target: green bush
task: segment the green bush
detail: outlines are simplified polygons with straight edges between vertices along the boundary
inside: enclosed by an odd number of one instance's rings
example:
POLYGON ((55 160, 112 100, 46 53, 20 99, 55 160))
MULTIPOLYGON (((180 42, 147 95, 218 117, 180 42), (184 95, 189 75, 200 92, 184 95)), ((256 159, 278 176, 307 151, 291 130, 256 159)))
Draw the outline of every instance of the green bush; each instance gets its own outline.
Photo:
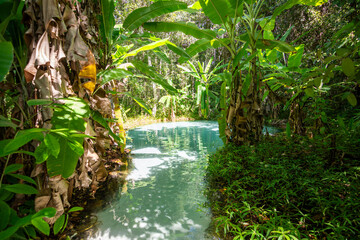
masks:
POLYGON ((302 139, 298 138, 291 141, 287 141, 280 137, 268 139, 255 146, 246 146, 238 147, 231 145, 225 147, 210 158, 207 173, 207 178, 210 186, 207 192, 212 210, 217 220, 217 232, 231 236, 235 239, 358 239, 360 235, 360 182, 359 177, 360 171, 359 160, 349 159, 343 159, 341 165, 329 165, 327 160, 330 150, 328 141, 302 139))

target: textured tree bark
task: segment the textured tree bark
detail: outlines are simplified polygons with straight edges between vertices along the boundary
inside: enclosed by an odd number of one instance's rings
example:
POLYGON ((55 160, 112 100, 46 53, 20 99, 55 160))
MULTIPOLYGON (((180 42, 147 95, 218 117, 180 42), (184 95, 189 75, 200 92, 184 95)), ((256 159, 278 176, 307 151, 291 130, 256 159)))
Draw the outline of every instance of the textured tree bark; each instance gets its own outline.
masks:
MULTIPOLYGON (((35 98, 56 100, 63 97, 76 96, 85 99, 93 109, 99 110, 103 114, 111 114, 112 110, 107 98, 97 95, 91 96, 96 83, 96 67, 92 72, 93 78, 86 82, 81 82, 81 77, 89 77, 80 75, 81 70, 90 65, 95 66, 96 62, 93 54, 100 43, 97 38, 96 33, 98 26, 96 15, 100 9, 93 1, 84 1, 80 4, 73 5, 73 1, 65 0, 26 0, 27 7, 24 16, 24 22, 28 29, 25 34, 25 38, 29 51, 30 58, 24 71, 27 83, 35 86, 35 98)), ((40 183, 39 187, 40 193, 35 200, 35 209, 39 210, 46 207, 53 207, 57 209, 57 215, 48 221, 53 224, 58 217, 64 213, 64 208, 70 206, 68 199, 72 193, 73 185, 69 186, 68 180, 61 177, 61 175, 48 178, 45 164, 36 166, 32 173, 32 177, 37 177, 40 183)), ((79 167, 70 178, 75 187, 87 188, 91 185, 95 190, 98 183, 105 180, 107 174, 101 158, 94 150, 94 141, 85 138, 85 152, 80 161, 79 167)), ((35 120, 36 126, 44 128, 52 128, 51 121, 54 112, 51 108, 39 107, 37 116, 35 120)), ((94 131, 95 125, 90 119, 85 119, 88 123, 86 133, 100 138, 101 127, 99 131, 94 131)))
POLYGON ((227 124, 226 131, 227 141, 235 143, 236 145, 251 144, 255 143, 260 140, 262 134, 263 124, 263 115, 261 107, 261 98, 260 83, 256 66, 256 57, 250 62, 251 66, 249 75, 251 79, 250 79, 249 87, 243 85, 246 80, 242 79, 241 70, 237 74, 236 69, 233 73, 233 83, 231 95, 230 105, 227 112, 227 124))

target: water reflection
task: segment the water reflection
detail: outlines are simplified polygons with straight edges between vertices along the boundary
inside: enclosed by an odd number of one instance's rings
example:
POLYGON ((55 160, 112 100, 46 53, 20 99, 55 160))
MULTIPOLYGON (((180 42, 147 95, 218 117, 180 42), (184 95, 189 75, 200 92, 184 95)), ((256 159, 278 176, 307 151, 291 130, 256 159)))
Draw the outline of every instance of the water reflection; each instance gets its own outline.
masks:
POLYGON ((150 125, 132 130, 128 134, 132 139, 131 146, 133 155, 133 169, 127 179, 127 184, 119 193, 119 197, 109 203, 107 207, 97 214, 101 223, 94 239, 206 239, 205 232, 210 222, 210 216, 208 210, 200 207, 206 200, 202 193, 205 186, 203 178, 208 154, 223 144, 218 136, 218 127, 216 122, 196 122, 165 123, 150 125))

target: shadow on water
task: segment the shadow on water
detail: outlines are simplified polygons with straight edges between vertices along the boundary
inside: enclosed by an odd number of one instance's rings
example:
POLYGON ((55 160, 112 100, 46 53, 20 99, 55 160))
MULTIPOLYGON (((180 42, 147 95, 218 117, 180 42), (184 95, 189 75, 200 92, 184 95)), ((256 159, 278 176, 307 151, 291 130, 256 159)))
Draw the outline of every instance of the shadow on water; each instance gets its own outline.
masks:
POLYGON ((110 201, 107 206, 97 213, 100 223, 96 232, 92 239, 208 239, 205 233, 210 223, 211 217, 209 210, 202 207, 206 200, 202 193, 205 187, 204 177, 208 154, 215 151, 222 144, 218 134, 218 126, 216 122, 200 121, 202 122, 185 122, 156 124, 139 128, 129 131, 128 135, 132 140, 128 147, 132 149, 133 157, 133 168, 127 179, 127 183, 119 192, 118 197, 110 201))

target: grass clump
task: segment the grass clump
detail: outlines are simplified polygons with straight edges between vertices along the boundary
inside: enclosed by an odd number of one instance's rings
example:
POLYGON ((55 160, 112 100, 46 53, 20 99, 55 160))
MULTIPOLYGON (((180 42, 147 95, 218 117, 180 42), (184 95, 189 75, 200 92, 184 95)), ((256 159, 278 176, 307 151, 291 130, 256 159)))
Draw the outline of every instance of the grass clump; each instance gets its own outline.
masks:
POLYGON ((360 159, 343 159, 336 164, 329 164, 329 145, 326 141, 303 139, 297 139, 290 141, 278 137, 261 142, 255 146, 245 146, 237 147, 229 144, 210 157, 207 175, 209 186, 207 193, 212 211, 215 218, 216 232, 223 237, 237 239, 360 239, 360 159))

